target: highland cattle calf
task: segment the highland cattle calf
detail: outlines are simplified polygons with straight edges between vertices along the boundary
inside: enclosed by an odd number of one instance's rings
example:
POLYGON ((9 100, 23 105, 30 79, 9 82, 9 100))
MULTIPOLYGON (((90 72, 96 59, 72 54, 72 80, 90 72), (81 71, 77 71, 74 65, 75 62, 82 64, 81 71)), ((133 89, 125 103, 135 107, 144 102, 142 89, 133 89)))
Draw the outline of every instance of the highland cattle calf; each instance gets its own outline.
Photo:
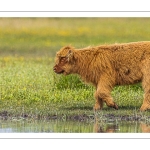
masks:
POLYGON ((118 44, 106 45, 102 45, 94 47, 89 47, 81 49, 75 49, 74 47, 68 46, 62 48, 57 52, 55 61, 54 72, 58 74, 62 74, 66 75, 71 74, 76 74, 80 75, 83 80, 87 82, 92 83, 96 88, 95 96, 96 102, 94 108, 95 110, 102 109, 104 101, 108 106, 113 108, 118 109, 117 104, 113 100, 111 93, 112 88, 116 85, 127 85, 136 83, 141 82, 144 90, 144 100, 142 105, 140 109, 142 111, 150 109, 150 42, 146 41, 144 42, 137 42, 118 44))

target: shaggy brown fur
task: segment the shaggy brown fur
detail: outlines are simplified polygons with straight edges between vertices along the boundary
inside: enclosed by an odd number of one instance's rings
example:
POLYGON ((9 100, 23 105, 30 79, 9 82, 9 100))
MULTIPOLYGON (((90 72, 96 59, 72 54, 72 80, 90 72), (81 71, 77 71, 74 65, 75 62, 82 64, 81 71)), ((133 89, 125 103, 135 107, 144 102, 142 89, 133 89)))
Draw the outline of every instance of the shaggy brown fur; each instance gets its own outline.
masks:
POLYGON ((118 109, 118 107, 113 100, 110 93, 112 89, 115 85, 124 85, 137 83, 142 81, 142 85, 144 90, 144 100, 142 105, 140 109, 142 111, 150 109, 150 42, 137 42, 120 44, 106 45, 102 45, 94 47, 89 47, 81 49, 76 49, 70 46, 63 47, 58 53, 57 51, 56 60, 56 65, 54 66, 54 70, 57 74, 61 73, 65 75, 72 74, 79 74, 82 78, 84 80, 93 84, 96 88, 95 96, 96 102, 94 108, 95 110, 102 109, 104 101, 108 106, 118 109))

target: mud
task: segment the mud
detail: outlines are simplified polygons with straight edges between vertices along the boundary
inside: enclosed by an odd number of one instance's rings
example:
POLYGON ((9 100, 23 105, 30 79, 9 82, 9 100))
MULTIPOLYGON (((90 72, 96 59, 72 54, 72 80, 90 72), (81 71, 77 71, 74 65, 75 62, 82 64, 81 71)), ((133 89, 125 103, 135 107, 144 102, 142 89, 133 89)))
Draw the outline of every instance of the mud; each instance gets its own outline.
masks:
POLYGON ((15 118, 16 119, 32 119, 39 120, 43 119, 48 120, 54 120, 58 119, 63 120, 82 121, 91 120, 95 120, 95 119, 104 121, 108 122, 119 121, 150 121, 150 116, 147 116, 146 118, 141 115, 119 115, 117 116, 112 114, 100 115, 89 115, 85 114, 79 115, 63 115, 65 114, 59 115, 49 115, 45 116, 24 114, 15 115, 11 114, 7 111, 2 111, 4 112, 0 112, 0 119, 3 120, 7 120, 11 119, 10 120, 15 118))

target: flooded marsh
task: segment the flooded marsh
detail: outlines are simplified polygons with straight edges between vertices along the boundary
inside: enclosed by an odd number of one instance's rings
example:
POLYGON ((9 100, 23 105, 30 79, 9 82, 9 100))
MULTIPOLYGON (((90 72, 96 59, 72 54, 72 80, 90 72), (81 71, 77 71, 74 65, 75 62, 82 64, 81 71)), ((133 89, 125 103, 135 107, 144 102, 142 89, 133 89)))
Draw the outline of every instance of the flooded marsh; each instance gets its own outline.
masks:
POLYGON ((91 121, 85 122, 86 121, 81 122, 79 121, 75 121, 51 120, 48 121, 44 120, 27 120, 11 120, 3 121, 1 119, 0 124, 0 133, 150 133, 150 123, 138 122, 131 121, 113 122, 95 122, 91 121))

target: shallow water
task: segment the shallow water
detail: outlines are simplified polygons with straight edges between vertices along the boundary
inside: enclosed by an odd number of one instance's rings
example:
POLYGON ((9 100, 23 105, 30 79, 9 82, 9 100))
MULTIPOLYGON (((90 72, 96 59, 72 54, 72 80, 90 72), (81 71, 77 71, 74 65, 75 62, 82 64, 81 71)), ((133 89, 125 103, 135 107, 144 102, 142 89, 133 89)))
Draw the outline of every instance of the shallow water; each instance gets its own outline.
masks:
POLYGON ((42 120, 38 121, 32 120, 1 120, 0 123, 0 132, 3 133, 147 133, 145 132, 149 133, 150 131, 150 124, 145 123, 141 122, 106 122, 99 122, 89 121, 85 122, 72 121, 52 120, 42 120))

